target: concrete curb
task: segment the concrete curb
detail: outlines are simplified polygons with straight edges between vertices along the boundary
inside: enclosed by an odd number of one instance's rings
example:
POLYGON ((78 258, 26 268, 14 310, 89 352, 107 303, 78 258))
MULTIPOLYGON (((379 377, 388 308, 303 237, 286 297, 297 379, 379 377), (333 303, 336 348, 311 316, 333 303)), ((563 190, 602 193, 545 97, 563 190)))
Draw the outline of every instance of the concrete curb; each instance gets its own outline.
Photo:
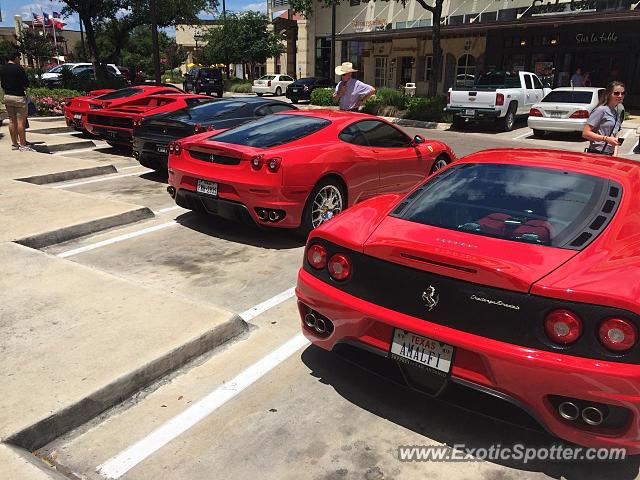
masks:
POLYGON ((85 141, 47 145, 40 146, 36 145, 36 150, 40 153, 53 153, 65 151, 95 147, 96 145, 94 142, 89 140, 90 141, 85 141))
POLYGON ((17 178, 16 180, 37 185, 41 185, 79 179, 96 176, 111 174, 118 172, 114 165, 104 165, 106 166, 101 166, 55 173, 21 178, 17 178))
POLYGON ((3 440, 7 443, 32 451, 37 450, 62 435, 86 423, 106 410, 119 404, 137 392, 151 385, 156 381, 180 368, 192 360, 220 346, 249 329, 247 324, 239 315, 235 314, 223 323, 141 367, 111 382, 90 395, 63 409, 54 413, 21 431, 15 433, 3 440))
POLYGON ((392 123, 402 126, 417 128, 445 130, 451 127, 451 123, 430 122, 397 118, 393 118, 392 123))
POLYGON ((102 218, 52 231, 39 234, 16 240, 15 242, 24 246, 36 249, 41 249, 56 244, 105 230, 111 228, 136 222, 145 219, 151 218, 155 216, 151 209, 145 207, 141 207, 136 209, 108 217, 102 218))

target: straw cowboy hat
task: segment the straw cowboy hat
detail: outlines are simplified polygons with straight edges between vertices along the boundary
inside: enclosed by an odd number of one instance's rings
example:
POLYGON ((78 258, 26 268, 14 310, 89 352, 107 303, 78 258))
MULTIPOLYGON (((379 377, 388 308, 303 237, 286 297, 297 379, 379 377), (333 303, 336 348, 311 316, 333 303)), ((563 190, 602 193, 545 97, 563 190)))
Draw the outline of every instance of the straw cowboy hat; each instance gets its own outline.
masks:
POLYGON ((343 75, 349 73, 357 72, 359 70, 357 70, 353 68, 353 64, 350 62, 343 62, 341 65, 335 68, 335 73, 338 75, 343 75))

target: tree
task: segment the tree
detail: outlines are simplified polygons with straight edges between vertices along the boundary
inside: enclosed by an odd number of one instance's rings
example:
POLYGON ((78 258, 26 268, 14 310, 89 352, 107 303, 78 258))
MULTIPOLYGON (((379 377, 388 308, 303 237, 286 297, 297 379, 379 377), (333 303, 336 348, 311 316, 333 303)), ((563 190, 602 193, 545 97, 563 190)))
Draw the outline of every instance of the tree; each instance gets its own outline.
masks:
MULTIPOLYGON (((126 43, 130 32, 137 27, 151 24, 149 16, 149 0, 60 0, 66 5, 62 12, 67 16, 77 12, 84 27, 91 60, 96 65, 99 75, 101 70, 100 66, 119 58, 122 49, 126 43), (111 36, 110 42, 112 50, 108 53, 99 47, 97 37, 101 30, 111 36)), ((157 6, 157 23, 159 27, 174 26, 178 24, 194 24, 198 22, 198 14, 203 11, 212 11, 217 8, 218 0, 156 0, 157 6)))
MULTIPOLYGON (((444 0, 415 0, 419 5, 432 14, 432 41, 433 57, 432 72, 428 87, 428 96, 434 96, 437 94, 437 79, 440 78, 440 74, 442 67, 441 28, 442 12, 444 0)), ((303 14, 308 17, 313 14, 313 8, 314 0, 288 0, 293 11, 303 14)), ((320 0, 323 7, 334 7, 339 5, 343 0, 320 0)), ((400 3, 405 7, 409 0, 394 0, 400 3)))
POLYGON ((167 44, 161 52, 161 56, 165 63, 166 68, 170 69, 174 69, 178 67, 183 64, 186 60, 188 56, 187 51, 176 43, 175 39, 168 39, 167 44))
POLYGON ((7 61, 7 58, 10 52, 15 51, 13 50, 17 47, 15 45, 3 39, 0 39, 0 63, 3 63, 7 61))
POLYGON ((39 66, 40 60, 41 58, 49 59, 53 52, 53 48, 48 38, 39 31, 35 31, 27 29, 21 32, 17 40, 17 46, 19 51, 31 61, 39 66))
POLYGON ((241 14, 227 12, 226 21, 210 28, 204 36, 207 43, 198 59, 203 63, 208 64, 216 64, 225 63, 227 58, 230 63, 250 65, 249 76, 253 79, 256 64, 265 62, 267 58, 280 54, 285 50, 282 44, 284 36, 269 31, 269 20, 268 16, 259 12, 248 11, 241 14))

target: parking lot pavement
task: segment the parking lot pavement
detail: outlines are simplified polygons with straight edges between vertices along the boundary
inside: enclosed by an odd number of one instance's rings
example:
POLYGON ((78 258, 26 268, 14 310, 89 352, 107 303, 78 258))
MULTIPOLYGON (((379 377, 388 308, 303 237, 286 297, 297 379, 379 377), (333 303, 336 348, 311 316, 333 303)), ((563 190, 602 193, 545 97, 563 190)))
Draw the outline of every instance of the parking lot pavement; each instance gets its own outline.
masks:
MULTIPOLYGON (((177 479, 311 478, 315 479, 456 478, 512 479, 545 478, 637 478, 639 461, 598 464, 502 461, 462 462, 405 462, 398 460, 399 445, 464 445, 468 448, 483 448, 495 442, 507 447, 522 442, 528 447, 561 444, 547 435, 529 417, 502 402, 467 391, 457 393, 454 403, 428 398, 363 371, 335 355, 310 346, 300 334, 300 322, 293 290, 302 259, 303 242, 287 231, 264 230, 193 213, 176 206, 166 192, 166 178, 140 166, 124 152, 100 147, 61 152, 58 159, 84 159, 117 166, 115 173, 51 184, 44 187, 98 201, 122 200, 152 209, 154 218, 45 247, 45 253, 68 266, 124 282, 152 297, 186 303, 185 315, 193 316, 196 308, 223 308, 241 315, 251 327, 242 337, 200 358, 131 397, 118 406, 41 448, 36 454, 72 478, 177 479), (507 418, 508 422, 493 420, 492 414, 507 418)), ((585 143, 571 134, 533 139, 529 130, 521 124, 514 132, 502 133, 470 129, 463 132, 406 128, 406 132, 446 141, 460 157, 486 148, 535 146, 580 151, 585 143)), ((147 303, 142 302, 133 321, 142 323, 147 303)), ((47 134, 65 139, 66 132, 58 131, 47 134)), ((182 322, 180 314, 165 321, 182 322)))

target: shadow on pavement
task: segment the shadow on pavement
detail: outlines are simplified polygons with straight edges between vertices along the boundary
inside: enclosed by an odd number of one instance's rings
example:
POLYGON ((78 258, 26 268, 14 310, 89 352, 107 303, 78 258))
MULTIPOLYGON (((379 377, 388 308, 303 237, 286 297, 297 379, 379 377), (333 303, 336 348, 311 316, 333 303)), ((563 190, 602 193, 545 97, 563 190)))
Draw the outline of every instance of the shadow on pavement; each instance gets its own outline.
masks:
MULTIPOLYGON (((353 404, 380 417, 425 436, 425 445, 431 445, 433 440, 451 446, 464 444, 465 448, 489 448, 497 443, 503 448, 522 443, 527 448, 538 448, 559 445, 570 448, 574 446, 548 434, 530 417, 520 410, 503 401, 464 387, 447 388, 442 397, 434 398, 409 389, 360 368, 332 352, 328 352, 312 345, 302 353, 302 361, 319 381, 332 386, 338 394, 353 404)), ((529 472, 542 472, 552 477, 578 480, 612 478, 619 480, 635 478, 639 473, 640 457, 635 456, 623 461, 601 461, 583 462, 575 461, 557 462, 546 460, 492 460, 489 462, 529 472)))
POLYGON ((198 232, 214 237, 251 246, 280 250, 298 248, 305 245, 305 240, 297 238, 293 231, 285 230, 260 228, 255 225, 248 225, 223 219, 215 216, 196 212, 188 212, 176 218, 177 222, 186 227, 198 232))

